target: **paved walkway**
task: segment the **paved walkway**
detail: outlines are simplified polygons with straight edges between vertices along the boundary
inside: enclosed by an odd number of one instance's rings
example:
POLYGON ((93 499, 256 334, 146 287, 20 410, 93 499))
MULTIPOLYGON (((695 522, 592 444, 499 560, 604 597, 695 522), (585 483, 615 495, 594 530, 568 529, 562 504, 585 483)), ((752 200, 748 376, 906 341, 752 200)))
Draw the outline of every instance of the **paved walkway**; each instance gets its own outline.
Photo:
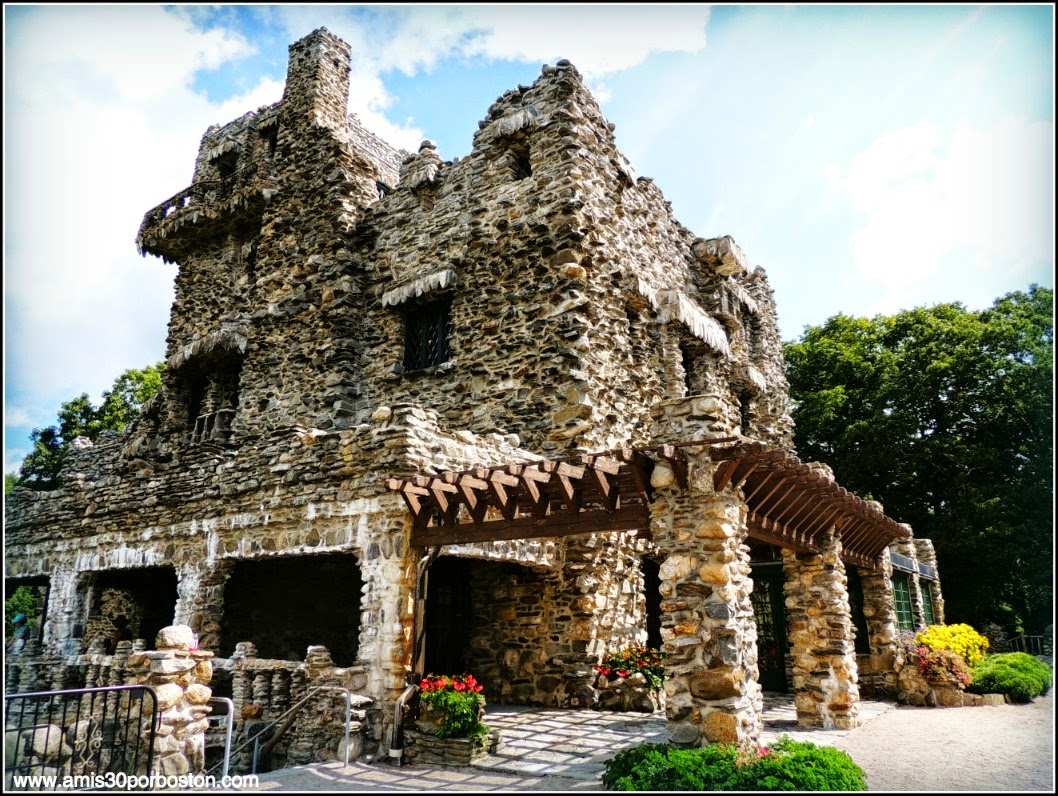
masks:
MULTIPOLYGON (((489 706, 485 721, 491 727, 500 731, 503 747, 467 769, 414 765, 397 766, 387 761, 354 763, 347 767, 335 762, 285 769, 261 775, 260 790, 335 791, 600 791, 604 762, 622 749, 648 742, 667 741, 665 715, 526 708, 521 706, 489 706)), ((765 729, 760 741, 766 746, 782 734, 821 745, 831 745, 855 731, 798 730, 792 696, 766 693, 764 713, 765 729)), ((861 701, 860 713, 865 723, 894 707, 891 703, 861 701)))

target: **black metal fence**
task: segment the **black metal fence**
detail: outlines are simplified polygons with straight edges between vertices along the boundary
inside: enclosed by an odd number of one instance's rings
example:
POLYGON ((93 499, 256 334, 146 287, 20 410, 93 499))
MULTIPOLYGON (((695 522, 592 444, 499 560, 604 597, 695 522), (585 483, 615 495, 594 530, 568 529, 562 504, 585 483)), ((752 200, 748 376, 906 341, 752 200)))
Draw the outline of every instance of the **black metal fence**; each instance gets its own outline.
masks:
POLYGON ((1041 656, 1049 654, 1044 636, 1032 636, 1022 635, 1009 639, 1009 646, 1011 651, 1020 651, 1035 656, 1041 656))
POLYGON ((116 778, 151 773, 158 720, 158 700, 151 687, 138 685, 5 695, 4 738, 4 791, 28 789, 96 790, 113 784, 116 778), (23 780, 22 777, 56 777, 49 785, 48 780, 23 780))

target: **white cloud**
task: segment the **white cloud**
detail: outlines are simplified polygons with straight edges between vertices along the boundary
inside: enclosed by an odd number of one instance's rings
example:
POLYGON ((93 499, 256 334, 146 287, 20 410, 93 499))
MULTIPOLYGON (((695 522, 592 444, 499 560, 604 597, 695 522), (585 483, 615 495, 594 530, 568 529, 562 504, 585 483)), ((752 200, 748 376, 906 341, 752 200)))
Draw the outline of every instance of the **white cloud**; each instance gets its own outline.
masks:
MULTIPOLYGON (((371 10, 286 6, 277 11, 292 40, 323 24, 350 44, 353 52, 351 107, 382 111, 392 102, 378 76, 387 69, 397 69, 409 75, 431 70, 444 58, 458 56, 545 63, 565 58, 571 61, 592 85, 593 90, 606 91, 601 82, 605 76, 640 65, 654 52, 698 52, 705 48, 710 8, 706 5, 666 6, 570 6, 566 5, 540 6, 477 5, 451 6, 386 7, 371 10)), ((394 126, 378 117, 382 126, 394 126)))
POLYGON ((1007 281, 1031 274, 1032 269, 1050 260, 1053 244, 1053 124, 1008 117, 983 130, 960 125, 947 133, 933 123, 920 123, 882 136, 852 160, 841 176, 828 169, 828 178, 863 215, 864 223, 851 239, 853 267, 879 284, 873 312, 888 312, 908 305, 907 299, 918 287, 947 279, 954 296, 977 280, 991 279, 1000 267, 1007 281), (955 256, 961 259, 952 271, 955 256))
POLYGON ((97 397, 123 370, 158 361, 163 350, 175 268, 137 256, 134 240, 143 212, 191 182, 189 154, 195 152, 204 129, 211 123, 238 116, 266 95, 277 100, 282 89, 265 83, 219 107, 190 89, 196 71, 251 52, 242 36, 221 31, 195 32, 181 16, 165 12, 161 7, 109 7, 33 7, 8 16, 5 44, 5 308, 9 316, 5 348, 7 376, 15 382, 19 399, 44 407, 85 391, 97 397))

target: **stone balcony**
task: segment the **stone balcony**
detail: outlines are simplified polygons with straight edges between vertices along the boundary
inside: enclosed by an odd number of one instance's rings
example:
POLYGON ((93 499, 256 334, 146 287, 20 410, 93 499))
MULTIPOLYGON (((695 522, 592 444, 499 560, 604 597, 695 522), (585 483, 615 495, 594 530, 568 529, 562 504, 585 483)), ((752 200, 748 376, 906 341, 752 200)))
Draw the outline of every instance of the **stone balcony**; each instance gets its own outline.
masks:
POLYGON ((272 175, 258 169, 215 180, 198 180, 146 213, 137 235, 137 246, 140 253, 157 255, 169 262, 177 261, 203 238, 228 232, 238 224, 260 219, 265 207, 277 192, 272 175))

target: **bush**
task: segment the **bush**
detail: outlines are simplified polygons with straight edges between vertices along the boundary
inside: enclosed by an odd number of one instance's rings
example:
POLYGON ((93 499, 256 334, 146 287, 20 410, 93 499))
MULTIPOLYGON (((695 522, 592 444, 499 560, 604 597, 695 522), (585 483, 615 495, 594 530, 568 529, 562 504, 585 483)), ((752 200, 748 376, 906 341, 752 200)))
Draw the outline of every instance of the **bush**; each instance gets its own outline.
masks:
POLYGON ((931 683, 943 682, 954 683, 964 688, 970 684, 972 677, 971 671, 961 656, 949 650, 933 650, 925 646, 919 646, 915 652, 915 659, 919 672, 931 683))
POLYGON ((761 791, 784 790, 817 791, 865 791, 866 785, 864 773, 846 753, 827 747, 820 747, 808 742, 799 742, 783 737, 770 748, 747 748, 720 744, 691 749, 677 748, 662 744, 646 744, 620 752, 606 763, 603 782, 607 789, 629 791, 761 791))
POLYGON ((1052 670, 1049 665, 1030 655, 1020 652, 987 656, 972 668, 973 682, 966 690, 976 693, 999 693, 1009 696, 1012 702, 1023 703, 1028 702, 1037 696, 1047 693, 1052 683, 1052 670))
POLYGON ((989 640, 975 631, 969 624, 954 624, 952 625, 931 625, 915 636, 915 642, 932 650, 948 650, 962 657, 966 664, 972 667, 975 663, 983 659, 989 646, 989 640))

